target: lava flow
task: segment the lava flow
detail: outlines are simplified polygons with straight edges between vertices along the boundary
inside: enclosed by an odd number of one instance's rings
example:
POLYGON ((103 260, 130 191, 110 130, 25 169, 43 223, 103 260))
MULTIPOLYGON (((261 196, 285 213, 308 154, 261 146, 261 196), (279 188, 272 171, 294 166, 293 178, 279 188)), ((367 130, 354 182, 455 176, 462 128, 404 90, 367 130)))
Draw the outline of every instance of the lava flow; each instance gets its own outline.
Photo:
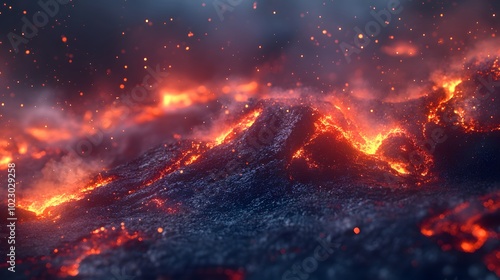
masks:
POLYGON ((108 177, 104 178, 99 175, 95 182, 91 183, 86 186, 71 193, 64 193, 51 196, 34 199, 23 199, 17 206, 21 208, 35 213, 36 215, 41 217, 46 216, 52 216, 52 213, 50 209, 58 206, 64 203, 68 202, 82 199, 85 195, 89 193, 93 190, 108 184, 114 180, 114 177, 108 177))
MULTIPOLYGON (((488 242, 499 244, 500 234, 498 233, 500 209, 500 191, 480 198, 476 200, 465 202, 457 206, 451 210, 446 211, 427 220, 421 226, 421 232, 423 235, 437 239, 439 244, 444 251, 448 251, 452 249, 458 250, 467 253, 474 253, 480 250, 488 242)), ((500 247, 484 259, 489 270, 493 271, 500 277, 500 268, 499 264, 500 256, 498 252, 500 247)))
POLYGON ((5 187, 0 200, 4 262, 0 264, 0 279, 76 279, 80 280, 164 279, 272 280, 279 279, 406 279, 498 279, 500 273, 500 1, 474 0, 446 1, 263 1, 223 0, 201 1, 5 1, 0 7, 1 28, 0 45, 0 180, 5 187))
MULTIPOLYGON (((207 143, 192 141, 191 147, 185 150, 165 164, 165 167, 161 170, 152 178, 147 179, 143 185, 143 187, 149 186, 155 182, 176 171, 184 172, 181 169, 190 165, 196 161, 207 150, 228 142, 236 135, 251 127, 262 111, 262 109, 257 109, 245 115, 234 125, 227 130, 216 137, 214 141, 207 143)), ((115 179, 113 176, 103 178, 100 174, 95 181, 80 189, 70 192, 66 192, 50 196, 44 196, 35 199, 31 198, 24 199, 19 203, 18 207, 22 208, 28 211, 34 212, 38 217, 49 217, 53 215, 51 209, 65 203, 82 199, 87 194, 93 190, 108 184, 115 179)))
POLYGON ((416 144, 415 136, 413 136, 404 129, 396 125, 370 136, 365 133, 356 125, 356 121, 349 119, 337 106, 335 114, 323 114, 318 111, 314 112, 318 117, 314 124, 314 129, 311 135, 307 139, 304 145, 297 149, 293 155, 291 164, 296 160, 300 159, 304 160, 309 168, 317 168, 323 166, 337 165, 334 161, 321 159, 323 156, 318 152, 319 147, 325 148, 321 143, 325 141, 331 142, 329 150, 340 150, 341 156, 337 161, 352 161, 353 166, 363 166, 367 169, 376 168, 383 172, 390 172, 403 177, 410 175, 420 177, 421 182, 427 180, 432 163, 432 157, 416 144), (410 158, 412 153, 417 155, 423 160, 417 164, 404 158, 410 158), (332 137, 337 140, 328 140, 327 139, 332 137), (346 156, 349 158, 340 159, 346 156))
POLYGON ((498 57, 482 63, 475 62, 469 67, 476 70, 459 78, 452 79, 445 77, 440 78, 445 93, 430 102, 428 106, 428 121, 440 125, 450 125, 459 128, 468 133, 475 132, 488 132, 500 130, 500 116, 497 109, 499 100, 496 95, 495 97, 497 82, 500 78, 500 62, 498 57))
POLYGON ((226 131, 217 136, 214 142, 213 146, 217 146, 229 141, 234 138, 235 135, 244 131, 252 126, 255 122, 262 112, 262 109, 257 109, 252 112, 249 113, 245 116, 237 123, 226 131))
POLYGON ((60 277, 75 276, 79 274, 79 268, 82 261, 86 258, 92 255, 96 255, 104 253, 109 250, 122 246, 132 240, 142 241, 143 239, 137 232, 131 233, 125 228, 125 224, 123 222, 119 228, 113 227, 108 229, 101 227, 92 231, 89 237, 84 237, 76 246, 69 245, 60 249, 53 249, 54 256, 66 256, 63 264, 58 267, 53 267, 53 264, 49 263, 46 265, 50 269, 59 269, 58 274, 60 277))
MULTIPOLYGON (((268 190, 276 193, 277 200, 296 195, 280 186, 297 187, 299 202, 302 196, 299 185, 313 192, 324 183, 329 189, 342 188, 357 196, 355 189, 372 192, 371 185, 379 182, 365 178, 383 178, 385 174, 395 174, 421 183, 433 176, 432 163, 435 159, 417 144, 418 130, 412 134, 410 128, 396 124, 372 133, 366 133, 354 118, 345 114, 339 109, 324 113, 317 109, 304 106, 292 106, 274 101, 260 101, 256 107, 245 111, 223 130, 215 129, 208 141, 181 140, 171 144, 164 144, 145 153, 142 157, 109 171, 93 183, 60 201, 58 196, 50 200, 44 200, 25 208, 37 213, 41 219, 26 222, 26 226, 32 229, 42 225, 50 229, 55 223, 62 228, 70 227, 74 224, 92 229, 99 226, 90 236, 73 233, 62 246, 58 241, 50 241, 53 254, 42 260, 48 274, 63 277, 84 277, 98 273, 94 266, 109 255, 122 257, 127 244, 135 244, 132 252, 141 251, 143 247, 151 246, 158 262, 176 262, 178 257, 163 253, 178 249, 177 242, 192 242, 184 227, 197 219, 217 223, 218 230, 232 231, 231 225, 240 225, 239 220, 219 222, 213 218, 221 215, 216 211, 239 211, 231 198, 238 197, 243 203, 258 203, 256 207, 267 214, 280 213, 259 208, 261 195, 267 196, 268 190), (330 177, 313 176, 307 183, 295 181, 296 174, 310 170, 321 170, 330 177), (225 163, 232 160, 243 166, 236 176, 210 176, 218 173, 235 174, 225 163), (48 218, 55 216, 52 209, 63 202, 71 206, 72 211, 59 211, 57 223, 48 218), (134 232, 110 227, 125 219, 134 232), (351 185, 336 184, 335 178, 346 175, 350 176, 351 185), (424 162, 405 161, 412 153, 420 155, 424 162), (137 244, 133 240, 154 239, 150 244, 137 244), (245 156, 250 149, 256 150, 252 160, 245 156), (281 176, 283 171, 288 171, 291 176, 281 176), (305 161, 305 168, 295 163, 305 161), (263 127, 268 129, 264 138, 263 127)), ((424 223, 421 233, 437 239, 446 234, 455 234, 456 240, 450 243, 441 243, 443 248, 457 248, 464 252, 478 252, 487 246, 489 241, 498 239, 493 217, 500 207, 498 194, 476 202, 472 202, 424 223), (460 219, 465 212, 468 218, 460 219)), ((496 254, 490 251, 484 258, 489 270, 498 271, 496 254)), ((164 271, 159 268, 151 273, 145 270, 137 271, 136 275, 175 275, 179 272, 164 271)), ((379 204, 392 203, 399 200, 385 194, 376 198, 379 204)), ((336 203, 343 203, 343 198, 328 197, 325 205, 336 199, 336 203)), ((201 227, 194 230, 206 233, 205 222, 196 223, 201 227)), ((407 196, 410 192, 400 189, 397 195, 407 196)), ((296 205, 290 201, 288 211, 295 211, 296 205)), ((111 275, 113 270, 107 269, 100 277, 111 275)), ((311 198, 320 199, 318 193, 312 193, 311 198)), ((358 209, 357 201, 350 209, 358 209)), ((361 238, 368 229, 357 234, 361 238)), ((244 216, 244 227, 249 216, 244 216)), ((252 232, 255 225, 249 224, 252 232)), ((204 239, 212 236, 203 234, 204 239)), ((386 191, 394 189, 380 188, 386 191)))
POLYGON ((182 152, 177 158, 167 163, 165 167, 161 170, 158 173, 155 177, 148 180, 143 186, 147 187, 175 171, 183 172, 182 168, 186 167, 197 161, 204 152, 229 141, 236 135, 243 132, 252 126, 262 111, 261 109, 256 109, 256 110, 245 115, 234 125, 229 129, 216 137, 214 141, 206 143, 191 141, 191 147, 182 152))

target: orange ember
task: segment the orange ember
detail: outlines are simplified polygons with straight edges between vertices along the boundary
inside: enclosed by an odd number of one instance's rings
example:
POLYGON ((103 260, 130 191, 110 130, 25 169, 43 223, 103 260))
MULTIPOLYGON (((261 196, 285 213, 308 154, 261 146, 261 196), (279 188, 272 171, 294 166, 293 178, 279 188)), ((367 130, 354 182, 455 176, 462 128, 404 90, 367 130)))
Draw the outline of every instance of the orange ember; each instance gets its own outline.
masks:
POLYGON ((302 147, 293 154, 292 159, 297 159, 301 158, 304 159, 308 167, 308 168, 312 169, 320 167, 319 166, 311 157, 310 155, 306 155, 306 151, 305 151, 304 147, 302 147))
POLYGON ((391 168, 401 174, 410 174, 410 173, 406 168, 403 163, 393 162, 388 162, 391 168))

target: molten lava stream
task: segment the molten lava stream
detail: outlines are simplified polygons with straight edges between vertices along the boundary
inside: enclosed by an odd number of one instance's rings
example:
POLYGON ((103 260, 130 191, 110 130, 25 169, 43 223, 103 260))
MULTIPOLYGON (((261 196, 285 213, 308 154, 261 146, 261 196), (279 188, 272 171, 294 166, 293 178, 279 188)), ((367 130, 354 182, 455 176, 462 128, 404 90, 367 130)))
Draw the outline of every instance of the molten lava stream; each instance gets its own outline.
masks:
MULTIPOLYGON (((144 183, 141 187, 147 187, 168 175, 180 169, 180 168, 188 166, 195 162, 201 155, 204 151, 201 151, 201 147, 202 143, 192 142, 192 147, 188 150, 183 152, 174 162, 170 163, 155 176, 144 183)), ((182 169, 180 172, 183 173, 182 169)))
POLYGON ((215 138, 215 142, 213 145, 213 147, 223 144, 223 143, 231 141, 234 135, 246 130, 252 126, 255 122, 262 112, 262 109, 258 109, 243 117, 239 122, 227 130, 225 131, 215 138))
POLYGON ((427 107, 428 111, 427 118, 428 122, 443 125, 450 125, 461 128, 465 132, 490 132, 500 130, 500 126, 497 113, 491 110, 495 107, 495 98, 492 94, 491 98, 482 98, 481 88, 487 92, 486 95, 491 94, 494 89, 489 86, 480 85, 485 81, 491 79, 496 80, 500 79, 500 62, 498 58, 493 61, 491 67, 487 70, 479 70, 471 75, 459 78, 439 77, 438 80, 441 80, 441 87, 436 86, 433 90, 443 89, 446 95, 430 103, 427 107))
POLYGON ((61 257, 64 259, 63 264, 59 269, 58 274, 61 277, 76 276, 79 274, 79 268, 82 261, 89 256, 93 255, 97 255, 115 248, 117 248, 132 240, 142 241, 143 239, 137 232, 129 233, 125 227, 124 223, 121 223, 120 229, 113 227, 109 229, 102 227, 91 232, 90 237, 81 239, 78 245, 67 245, 61 249, 54 249, 54 257, 61 257))
MULTIPOLYGON (((421 226, 421 233, 428 237, 435 237, 439 238, 439 243, 444 251, 454 249, 467 253, 474 253, 481 249, 486 242, 494 239, 498 241, 500 235, 497 231, 498 221, 491 222, 487 217, 493 217, 499 214, 500 210, 500 191, 487 196, 483 197, 476 201, 466 202, 459 205, 454 208, 427 220, 421 226), (451 240, 446 236, 452 236, 451 240)), ((494 271, 500 277, 500 247, 497 250, 492 252, 485 258, 485 262, 489 270, 494 271)))
POLYGON ((95 183, 90 184, 83 188, 78 190, 73 193, 64 193, 55 195, 48 197, 44 197, 38 200, 24 199, 19 202, 18 207, 35 213, 39 217, 51 216, 52 214, 50 208, 55 207, 67 202, 78 200, 82 199, 87 193, 93 190, 108 184, 117 178, 113 177, 102 178, 102 176, 99 176, 95 183))
MULTIPOLYGON (((197 161, 200 156, 207 150, 202 147, 203 143, 197 142, 192 142, 191 148, 183 152, 174 162, 170 163, 153 178, 148 180, 142 187, 147 187, 168 175, 182 168, 190 165, 197 161)), ((228 130, 216 137, 214 142, 205 145, 209 150, 224 143, 231 141, 232 137, 238 133, 246 130, 252 126, 261 113, 263 109, 258 109, 246 115, 236 124, 228 130)), ((179 171, 183 174, 183 169, 179 171)))
MULTIPOLYGON (((345 123, 337 121, 332 115, 325 114, 319 117, 315 124, 315 131, 311 137, 307 141, 306 146, 320 136, 326 133, 339 132, 345 140, 360 153, 386 163, 386 166, 401 175, 410 175, 414 169, 408 161, 397 160, 396 158, 391 158, 383 155, 380 149, 384 142, 392 137, 401 136, 409 137, 405 130, 395 125, 391 128, 372 136, 368 136, 362 133, 360 129, 350 121, 346 122, 350 125, 343 126, 338 123, 345 123)), ((319 166, 308 156, 304 145, 293 154, 292 159, 304 158, 309 168, 315 168, 319 166)), ((432 162, 432 158, 427 155, 423 155, 424 161, 421 169, 417 173, 422 177, 426 177, 429 172, 428 168, 432 162)), ((413 143, 414 149, 417 149, 415 144, 416 140, 412 138, 408 140, 413 143)), ((385 169, 386 167, 380 166, 381 169, 385 169)), ((345 115, 342 115, 345 119, 345 115)))

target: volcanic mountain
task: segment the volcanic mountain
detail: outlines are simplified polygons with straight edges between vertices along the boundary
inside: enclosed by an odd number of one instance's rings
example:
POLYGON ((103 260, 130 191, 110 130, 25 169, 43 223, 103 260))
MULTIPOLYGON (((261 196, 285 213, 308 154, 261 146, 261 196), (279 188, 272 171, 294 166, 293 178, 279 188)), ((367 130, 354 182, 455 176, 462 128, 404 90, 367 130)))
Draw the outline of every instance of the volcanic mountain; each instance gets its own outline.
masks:
POLYGON ((500 275, 499 208, 500 185, 500 130, 472 132, 434 123, 428 124, 422 133, 410 125, 393 127, 377 135, 369 136, 362 134, 340 109, 327 113, 312 106, 269 100, 254 103, 243 111, 230 128, 214 141, 181 141, 156 147, 135 160, 98 175, 77 194, 60 203, 45 201, 19 206, 20 220, 18 231, 17 274, 2 271, 2 279, 55 279, 340 279, 494 279, 500 275))

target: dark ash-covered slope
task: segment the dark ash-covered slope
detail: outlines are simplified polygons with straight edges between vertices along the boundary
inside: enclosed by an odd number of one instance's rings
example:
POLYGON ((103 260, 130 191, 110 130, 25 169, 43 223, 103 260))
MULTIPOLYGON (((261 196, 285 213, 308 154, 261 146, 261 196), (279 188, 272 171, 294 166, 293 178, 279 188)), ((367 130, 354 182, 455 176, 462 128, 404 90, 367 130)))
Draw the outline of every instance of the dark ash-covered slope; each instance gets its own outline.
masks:
MULTIPOLYGON (((50 217, 37 219, 27 213, 18 230, 19 242, 18 257, 22 259, 15 275, 2 272, 2 278, 8 276, 12 279, 52 279, 65 277, 79 279, 386 279, 495 279, 495 275, 486 268, 483 258, 499 246, 498 240, 490 239, 483 249, 472 253, 441 249, 437 237, 429 238, 421 233, 421 225, 426 219, 466 201, 472 201, 499 191, 498 176, 492 175, 487 182, 474 174, 462 173, 459 182, 437 178, 417 187, 415 176, 403 176, 395 183, 386 178, 396 175, 384 161, 358 152, 335 131, 326 132, 310 141, 320 114, 311 108, 300 106, 287 106, 265 102, 252 109, 263 111, 250 127, 235 134, 218 146, 209 143, 185 141, 152 149, 136 160, 101 175, 113 181, 87 194, 84 199, 63 204, 51 210, 50 217), (304 160, 292 158, 302 146, 311 154, 317 167, 312 168, 304 160), (328 253, 322 260, 313 261, 318 244, 328 253), (354 233, 353 228, 359 228, 359 234, 354 233)), ((454 161, 453 170, 446 168, 446 162, 458 157, 456 148, 478 140, 494 154, 498 151, 499 133, 489 133, 474 137, 451 130, 450 135, 460 134, 436 149, 432 174, 453 174, 459 162, 454 161)), ((487 227, 499 229, 498 219, 489 219, 487 227)), ((400 135, 390 141, 406 142, 400 135)), ((495 159, 489 158, 488 164, 495 164, 495 159)))

